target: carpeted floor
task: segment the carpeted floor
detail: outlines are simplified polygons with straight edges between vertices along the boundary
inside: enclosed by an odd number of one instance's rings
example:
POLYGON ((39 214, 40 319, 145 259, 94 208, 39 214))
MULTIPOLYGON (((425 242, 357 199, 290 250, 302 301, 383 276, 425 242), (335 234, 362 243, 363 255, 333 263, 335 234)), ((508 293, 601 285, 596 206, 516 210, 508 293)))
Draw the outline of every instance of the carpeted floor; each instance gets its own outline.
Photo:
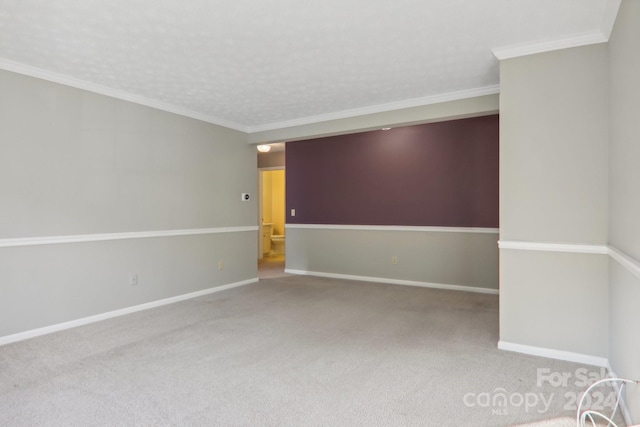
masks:
POLYGON ((264 279, 284 277, 288 275, 284 272, 285 266, 285 255, 272 255, 270 256, 265 256, 263 259, 259 260, 258 267, 258 274, 260 279, 264 279))
POLYGON ((496 350, 498 331, 498 297, 489 295, 288 275, 214 294, 0 347, 0 425, 14 426, 55 425, 113 425, 326 426, 504 426, 561 416, 573 416, 571 397, 585 389, 576 385, 579 369, 600 372, 595 368, 496 350), (572 375, 566 387, 552 385, 548 378, 555 373, 572 375))

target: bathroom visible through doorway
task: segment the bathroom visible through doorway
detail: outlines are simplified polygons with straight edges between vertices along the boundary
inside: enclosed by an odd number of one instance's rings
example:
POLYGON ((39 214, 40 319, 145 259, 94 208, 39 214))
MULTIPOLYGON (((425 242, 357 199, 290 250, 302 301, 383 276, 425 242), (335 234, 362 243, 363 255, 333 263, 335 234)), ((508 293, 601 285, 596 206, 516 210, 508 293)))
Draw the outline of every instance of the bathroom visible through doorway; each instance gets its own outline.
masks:
POLYGON ((259 246, 260 250, 259 257, 259 277, 274 277, 284 273, 286 250, 285 213, 286 195, 285 172, 284 168, 269 168, 259 170, 260 180, 260 207, 261 229, 259 246))

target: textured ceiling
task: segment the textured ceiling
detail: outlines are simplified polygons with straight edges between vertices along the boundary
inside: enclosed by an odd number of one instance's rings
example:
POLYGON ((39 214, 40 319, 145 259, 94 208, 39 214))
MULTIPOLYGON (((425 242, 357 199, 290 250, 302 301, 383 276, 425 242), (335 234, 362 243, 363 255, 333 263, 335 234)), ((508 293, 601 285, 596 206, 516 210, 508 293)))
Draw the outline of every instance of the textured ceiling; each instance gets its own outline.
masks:
POLYGON ((247 132, 337 113, 398 103, 457 93, 495 93, 499 82, 498 62, 491 49, 599 34, 608 0, 288 0, 250 1, 213 0, 0 0, 0 68, 43 70, 54 76, 68 77, 191 113, 247 132))

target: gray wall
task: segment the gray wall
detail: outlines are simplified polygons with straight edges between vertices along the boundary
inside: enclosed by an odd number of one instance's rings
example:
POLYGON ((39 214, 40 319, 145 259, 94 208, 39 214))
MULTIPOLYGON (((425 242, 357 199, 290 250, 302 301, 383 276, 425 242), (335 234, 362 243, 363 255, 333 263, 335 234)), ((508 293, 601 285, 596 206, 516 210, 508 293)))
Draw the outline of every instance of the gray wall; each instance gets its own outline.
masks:
POLYGON ((611 244, 637 260, 640 259, 640 200, 638 188, 640 181, 640 105, 640 1, 623 1, 610 41, 611 83, 611 137, 610 160, 611 179, 610 192, 610 205, 611 209, 609 227, 611 244))
POLYGON ((281 151, 272 151, 265 153, 258 153, 258 168, 264 168, 285 167, 285 151, 283 150, 281 151))
MULTIPOLYGON (((256 225, 257 197, 250 202, 240 201, 241 192, 257 193, 256 150, 247 143, 245 134, 184 117, 53 83, 0 70, 0 218, 0 240, 14 238, 228 227, 256 225)), ((14 247, 0 247, 0 337, 62 322, 256 277, 257 231, 221 234, 14 247), (138 286, 127 285, 130 272, 139 273, 138 286), (224 270, 218 270, 219 259, 224 259, 224 270)))
MULTIPOLYGON (((501 61, 500 240, 508 241, 601 244, 607 243, 608 181, 607 147, 609 127, 608 118, 608 53, 606 43, 505 60, 501 61)), ((524 251, 500 249, 500 319, 501 341, 607 358, 606 334, 608 319, 606 278, 608 262, 606 255, 524 251), (585 327, 592 333, 585 334, 585 327)))
MULTIPOLYGON (((610 77, 611 93, 610 99, 611 111, 610 182, 610 214, 609 223, 610 245, 636 260, 640 260, 640 166, 640 110, 638 102, 640 97, 640 2, 625 0, 622 4, 609 44, 611 73, 610 77)), ((610 362, 615 372, 619 375, 635 379, 640 379, 640 333, 637 328, 640 323, 640 277, 634 275, 614 261, 610 263, 610 362)), ((636 387, 627 399, 636 423, 640 420, 640 394, 636 387)))
POLYGON ((500 340, 504 342, 607 358, 608 311, 607 303, 608 297, 607 279, 608 269, 608 260, 606 255, 500 249, 500 340))
MULTIPOLYGON (((382 280, 430 285, 442 285, 467 289, 478 288, 482 291, 498 289, 498 266, 497 233, 436 232, 432 231, 375 230, 357 227, 363 224, 383 224, 384 222, 359 222, 368 214, 363 209, 356 210, 355 215, 359 218, 346 222, 356 226, 337 229, 310 227, 306 224, 286 228, 286 270, 300 273, 348 276, 370 280, 382 280), (396 266, 390 261, 396 255, 399 261, 396 266)), ((496 106, 496 97, 489 96, 428 106, 423 111, 423 121, 428 122, 436 118, 478 116, 482 111, 489 115, 496 106)), ((355 126, 377 118, 366 116, 357 120, 342 120, 341 125, 355 126)), ((355 169, 362 169, 361 165, 348 160, 345 167, 347 174, 353 176, 355 169)), ((399 162, 406 165, 405 171, 415 167, 415 156, 410 159, 402 158, 399 162)), ((337 156, 343 161, 350 156, 333 150, 326 154, 329 160, 337 156)), ((312 143, 324 144, 323 140, 295 142, 296 146, 305 146, 312 143)), ((289 185, 292 164, 287 160, 287 181, 289 185)), ((307 176, 293 176, 296 181, 310 181, 307 176)), ((319 129, 314 127, 305 127, 304 132, 312 133, 319 129)), ((320 173, 318 182, 320 186, 327 186, 320 173)), ((330 167, 333 178, 342 176, 330 167)), ((292 152, 294 144, 288 144, 287 155, 292 152)), ((390 201, 393 197, 385 197, 383 192, 382 200, 390 201)), ((391 222, 395 225, 406 225, 406 222, 391 222)), ((411 117, 417 120, 418 116, 406 115, 405 119, 411 117)), ((311 191, 314 197, 318 196, 318 191, 311 191)), ((457 127, 456 122, 452 122, 451 127, 457 127)), ((380 212, 379 207, 370 208, 380 212)), ((493 217, 489 223, 495 225, 493 217)), ((401 121, 401 114, 395 120, 401 121)))
POLYGON ((471 287, 498 290, 498 266, 497 233, 481 233, 353 229, 299 228, 288 225, 286 233, 287 245, 286 259, 287 269, 305 272, 334 274, 403 281, 410 281, 431 284, 471 287), (398 264, 392 264, 392 256, 398 257, 398 264))
MULTIPOLYGON (((640 81, 640 1, 623 0, 609 43, 517 58, 501 61, 501 205, 500 209, 501 241, 585 243, 609 248, 611 255, 504 249, 500 249, 500 316, 501 340, 512 343, 606 357, 617 376, 640 379, 640 334, 637 329, 640 319, 640 221, 639 169, 640 149, 640 81), (627 259, 627 267, 617 260, 620 253, 627 259)), ((640 421, 640 392, 636 385, 628 388, 627 401, 634 423, 640 421)))
POLYGON ((607 220, 608 168, 607 161, 608 121, 608 88, 607 47, 605 43, 581 48, 568 49, 501 61, 501 88, 500 215, 501 239, 508 240, 604 244, 607 240, 607 220))

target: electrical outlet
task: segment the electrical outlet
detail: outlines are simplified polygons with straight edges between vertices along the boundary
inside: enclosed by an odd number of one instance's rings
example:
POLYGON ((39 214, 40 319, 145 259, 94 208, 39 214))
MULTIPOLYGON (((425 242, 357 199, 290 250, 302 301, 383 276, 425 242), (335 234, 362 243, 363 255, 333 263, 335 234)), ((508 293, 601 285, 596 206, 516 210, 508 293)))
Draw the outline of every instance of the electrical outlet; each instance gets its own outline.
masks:
POLYGON ((398 263, 398 257, 396 256, 392 256, 391 261, 393 265, 397 265, 398 263))
POLYGON ((220 271, 223 270, 224 266, 224 262, 223 260, 219 260, 218 264, 218 268, 220 271))
POLYGON ((291 209, 291 217, 295 217, 296 215, 296 211, 295 209, 291 209))
POLYGON ((137 273, 131 273, 129 279, 129 284, 132 285, 137 285, 138 283, 138 277, 137 273))

